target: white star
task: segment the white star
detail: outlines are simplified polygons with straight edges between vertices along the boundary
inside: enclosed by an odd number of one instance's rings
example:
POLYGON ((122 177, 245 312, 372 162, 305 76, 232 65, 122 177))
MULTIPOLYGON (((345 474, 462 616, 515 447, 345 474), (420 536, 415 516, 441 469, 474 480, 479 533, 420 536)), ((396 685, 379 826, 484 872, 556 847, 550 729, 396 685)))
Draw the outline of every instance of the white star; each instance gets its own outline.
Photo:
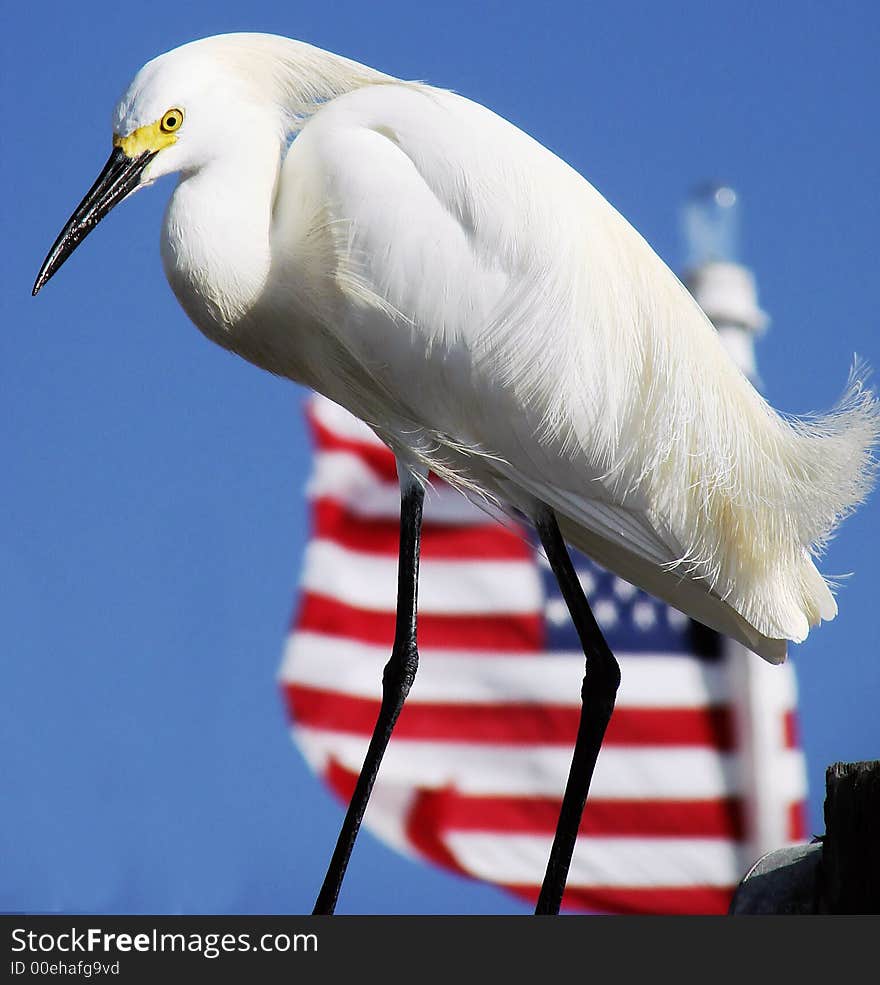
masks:
POLYGON ((633 606, 632 615, 634 623, 644 632, 653 627, 656 621, 656 614, 653 603, 649 601, 639 601, 633 606))
POLYGON ((636 587, 621 578, 615 577, 613 584, 613 591, 616 596, 623 601, 628 601, 634 596, 637 591, 636 587))
POLYGON ((618 612, 614 602, 609 599, 602 599, 593 606, 594 615, 597 621, 603 628, 608 628, 614 626, 618 620, 618 612))
POLYGON ((679 611, 671 607, 667 607, 666 612, 668 624, 675 629, 682 629, 688 621, 688 617, 679 611))
POLYGON ((545 608, 545 615, 548 622, 557 626, 564 625, 569 617, 568 611, 565 603, 562 598, 552 598, 547 601, 545 608))
POLYGON ((591 572, 587 570, 579 570, 577 573, 582 588, 585 594, 588 598, 595 592, 596 586, 595 578, 591 572))

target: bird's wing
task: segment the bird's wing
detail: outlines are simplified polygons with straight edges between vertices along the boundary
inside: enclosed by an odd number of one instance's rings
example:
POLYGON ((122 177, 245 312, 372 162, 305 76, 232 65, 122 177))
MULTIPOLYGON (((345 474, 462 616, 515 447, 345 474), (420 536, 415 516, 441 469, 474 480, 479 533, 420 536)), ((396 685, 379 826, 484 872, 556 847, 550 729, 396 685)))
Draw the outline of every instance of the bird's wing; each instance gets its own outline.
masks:
POLYGON ((776 660, 785 652, 780 639, 803 639, 810 624, 833 614, 833 601, 807 554, 808 538, 795 539, 785 474, 773 471, 788 433, 730 360, 711 325, 680 283, 632 227, 578 174, 534 140, 486 109, 450 93, 409 85, 381 85, 346 94, 321 108, 298 135, 284 164, 277 201, 273 250, 288 257, 287 273, 350 363, 331 366, 317 387, 375 426, 398 453, 407 449, 461 482, 522 507, 541 499, 567 518, 570 538, 613 569, 619 551, 619 572, 642 586, 690 612, 776 660), (737 471, 743 461, 753 470, 744 477, 737 471))
MULTIPOLYGON (((536 212, 547 188, 535 187, 535 174, 548 169, 547 182, 569 181, 576 204, 586 209, 585 223, 571 231, 574 247, 589 230, 589 207, 605 200, 584 201, 584 180, 538 144, 484 108, 445 92, 417 87, 381 86, 355 92, 328 105, 302 131, 289 153, 277 209, 278 242, 302 242, 303 229, 319 226, 335 240, 331 251, 324 242, 317 253, 334 256, 334 277, 351 303, 342 317, 328 321, 328 328, 406 404, 406 417, 464 446, 485 451, 509 481, 521 472, 544 501, 570 502, 602 530, 616 534, 657 565, 677 561, 683 549, 669 530, 648 519, 636 494, 623 495, 605 476, 611 463, 591 454, 594 444, 551 420, 554 413, 566 425, 572 412, 566 400, 565 351, 590 331, 590 318, 561 310, 570 282, 566 268, 584 258, 558 250, 564 230, 546 228, 560 213, 561 201, 536 212), (315 219, 303 219, 303 202, 313 202, 315 219), (557 270, 560 255, 568 261, 557 270), (548 484, 559 493, 550 498, 548 484)), ((583 377, 573 384, 578 391, 591 387, 583 377)), ((308 243, 322 242, 312 231, 308 243)), ((613 407, 601 409, 613 420, 613 407)))

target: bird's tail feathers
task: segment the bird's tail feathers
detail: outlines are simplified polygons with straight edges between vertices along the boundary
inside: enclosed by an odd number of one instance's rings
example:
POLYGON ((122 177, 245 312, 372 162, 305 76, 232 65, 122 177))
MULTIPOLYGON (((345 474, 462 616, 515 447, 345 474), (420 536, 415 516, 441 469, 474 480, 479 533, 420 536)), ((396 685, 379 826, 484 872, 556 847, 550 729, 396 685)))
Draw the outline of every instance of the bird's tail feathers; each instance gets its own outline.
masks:
MULTIPOLYGON (((863 501, 874 484, 877 468, 875 450, 880 440, 880 402, 866 383, 868 372, 863 363, 855 362, 843 399, 826 415, 795 419, 779 418, 786 435, 777 446, 781 501, 773 511, 784 518, 784 525, 790 525, 788 548, 780 551, 776 563, 771 555, 760 576, 751 580, 753 605, 762 606, 761 599, 776 598, 778 610, 773 621, 776 630, 793 641, 802 642, 811 627, 835 617, 838 608, 832 593, 834 583, 820 575, 813 560, 820 556, 840 522, 863 501)), ((754 617, 748 604, 739 610, 748 618, 754 617)))
POLYGON ((863 362, 855 360, 844 396, 835 407, 825 415, 786 420, 794 435, 793 454, 785 464, 794 500, 793 505, 800 517, 800 534, 813 555, 820 552, 842 519, 851 513, 865 498, 873 486, 878 465, 874 453, 880 439, 880 402, 866 383, 871 372, 863 362))
MULTIPOLYGON (((814 562, 838 524, 865 498, 873 483, 877 465, 873 454, 880 438, 880 401, 866 385, 867 372, 857 363, 841 402, 826 415, 795 419, 780 416, 747 385, 725 418, 703 419, 699 431, 725 436, 724 468, 698 453, 689 456, 674 476, 667 472, 648 498, 655 506, 642 513, 597 502, 548 484, 526 483, 520 474, 514 483, 556 510, 565 539, 609 569, 707 625, 734 638, 773 663, 785 659, 786 641, 803 642, 812 626, 837 614, 831 583, 820 574, 814 562), (691 485, 693 495, 682 496, 682 481, 691 485)), ((704 449, 710 442, 693 433, 694 446, 704 449)))

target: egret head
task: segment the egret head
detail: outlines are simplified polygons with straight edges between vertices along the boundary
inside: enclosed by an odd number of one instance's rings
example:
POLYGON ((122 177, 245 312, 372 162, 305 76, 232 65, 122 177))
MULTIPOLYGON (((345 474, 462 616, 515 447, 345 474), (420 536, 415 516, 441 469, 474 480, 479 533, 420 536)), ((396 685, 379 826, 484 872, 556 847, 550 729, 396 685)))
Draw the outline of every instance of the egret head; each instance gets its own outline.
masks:
POLYGON ((116 106, 113 117, 113 149, 106 165, 55 241, 41 268, 33 288, 35 296, 80 243, 112 208, 137 190, 165 175, 173 172, 194 173, 236 144, 241 145, 256 128, 280 133, 279 112, 272 100, 263 98, 240 66, 223 57, 221 48, 196 41, 162 55, 144 65, 116 106))

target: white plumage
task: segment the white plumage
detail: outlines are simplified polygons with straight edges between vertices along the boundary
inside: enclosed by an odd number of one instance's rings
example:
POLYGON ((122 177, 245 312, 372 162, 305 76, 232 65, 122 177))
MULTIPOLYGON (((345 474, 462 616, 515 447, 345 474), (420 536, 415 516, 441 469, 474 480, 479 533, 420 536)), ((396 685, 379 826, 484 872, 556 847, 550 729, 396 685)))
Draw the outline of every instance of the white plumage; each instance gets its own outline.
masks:
POLYGON ((150 127, 174 106, 184 113, 174 141, 157 152, 142 174, 146 181, 180 171, 162 231, 162 255, 169 281, 186 312, 207 336, 264 368, 311 386, 366 420, 405 464, 433 470, 469 494, 534 516, 536 502, 552 506, 567 540, 611 570, 775 662, 815 624, 836 614, 836 601, 812 560, 838 522, 868 491, 878 426, 877 400, 854 376, 840 406, 822 419, 786 420, 769 407, 729 359, 705 315, 650 247, 584 178, 527 135, 485 108, 447 91, 401 81, 299 42, 263 35, 228 35, 187 44, 145 65, 118 106, 113 127, 122 139, 150 127))

